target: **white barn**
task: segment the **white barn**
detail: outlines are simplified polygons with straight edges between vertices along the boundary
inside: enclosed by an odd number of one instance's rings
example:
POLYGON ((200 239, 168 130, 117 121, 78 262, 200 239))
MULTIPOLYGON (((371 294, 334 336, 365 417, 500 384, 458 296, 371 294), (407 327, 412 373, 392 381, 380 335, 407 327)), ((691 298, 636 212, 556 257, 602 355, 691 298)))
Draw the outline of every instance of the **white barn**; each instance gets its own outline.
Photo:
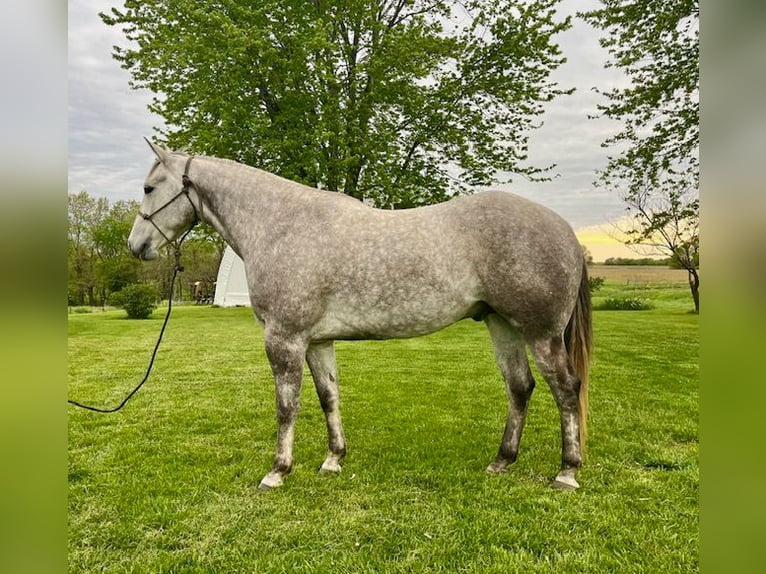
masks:
POLYGON ((213 304, 222 307, 245 306, 250 306, 249 294, 243 260, 227 245, 218 272, 214 297, 213 304))

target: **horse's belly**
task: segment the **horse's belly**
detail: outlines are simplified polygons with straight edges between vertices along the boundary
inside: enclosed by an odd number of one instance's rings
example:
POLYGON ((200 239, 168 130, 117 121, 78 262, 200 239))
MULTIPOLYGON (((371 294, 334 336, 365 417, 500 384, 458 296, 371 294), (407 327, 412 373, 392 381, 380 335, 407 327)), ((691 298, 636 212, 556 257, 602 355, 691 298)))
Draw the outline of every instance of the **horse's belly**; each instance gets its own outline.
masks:
POLYGON ((429 296, 413 299, 383 302, 375 299, 359 300, 342 300, 338 299, 331 301, 321 319, 312 331, 313 339, 381 339, 415 337, 435 332, 464 318, 474 316, 481 307, 481 303, 474 298, 466 297, 446 297, 433 294, 429 296))

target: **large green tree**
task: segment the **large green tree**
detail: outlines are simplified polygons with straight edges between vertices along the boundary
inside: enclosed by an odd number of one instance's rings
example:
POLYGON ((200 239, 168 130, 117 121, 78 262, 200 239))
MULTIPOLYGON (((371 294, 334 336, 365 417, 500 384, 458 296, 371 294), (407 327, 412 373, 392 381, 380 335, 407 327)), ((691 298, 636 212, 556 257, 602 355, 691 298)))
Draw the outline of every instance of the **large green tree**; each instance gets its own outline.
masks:
POLYGON ((569 18, 555 19, 556 0, 299 0, 174 0, 126 0, 124 7, 101 15, 104 22, 122 29, 128 42, 114 51, 114 56, 131 74, 133 87, 147 88, 155 94, 151 107, 168 125, 164 135, 172 147, 235 159, 314 186, 337 190, 380 206, 402 207, 439 201, 473 186, 493 183, 501 172, 544 178, 547 166, 532 166, 526 161, 529 132, 538 124, 544 103, 565 92, 550 80, 550 73, 565 60, 552 36, 570 26, 569 18))
POLYGON ((625 201, 633 225, 627 230, 629 244, 648 247, 673 259, 676 264, 687 270, 695 309, 699 310, 699 0, 602 0, 602 8, 581 14, 584 19, 604 32, 601 43, 611 55, 607 67, 621 68, 629 80, 628 86, 603 92, 607 101, 598 107, 601 115, 621 121, 622 129, 603 143, 607 147, 615 146, 620 152, 610 157, 607 166, 600 174, 597 184, 616 191, 625 201))

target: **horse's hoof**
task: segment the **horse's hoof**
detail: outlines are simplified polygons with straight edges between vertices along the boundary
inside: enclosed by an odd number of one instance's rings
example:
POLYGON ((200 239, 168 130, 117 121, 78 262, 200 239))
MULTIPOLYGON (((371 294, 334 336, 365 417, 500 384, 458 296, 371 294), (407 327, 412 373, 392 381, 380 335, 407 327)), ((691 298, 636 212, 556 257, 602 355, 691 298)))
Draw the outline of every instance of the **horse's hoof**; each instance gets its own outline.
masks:
POLYGON ((262 492, 266 492, 275 488, 277 488, 283 485, 283 481, 282 477, 278 474, 274 473, 270 473, 264 477, 258 486, 258 490, 262 492))
POLYGON ((507 465, 496 461, 486 467, 485 472, 489 474, 503 474, 508 472, 507 465))
POLYGON ((343 468, 339 465, 328 465, 324 464, 318 470, 319 474, 328 475, 339 475, 343 468))
POLYGON ((557 476, 552 483, 551 487, 558 490, 567 491, 573 491, 577 490, 580 486, 578 482, 572 477, 564 476, 557 476))

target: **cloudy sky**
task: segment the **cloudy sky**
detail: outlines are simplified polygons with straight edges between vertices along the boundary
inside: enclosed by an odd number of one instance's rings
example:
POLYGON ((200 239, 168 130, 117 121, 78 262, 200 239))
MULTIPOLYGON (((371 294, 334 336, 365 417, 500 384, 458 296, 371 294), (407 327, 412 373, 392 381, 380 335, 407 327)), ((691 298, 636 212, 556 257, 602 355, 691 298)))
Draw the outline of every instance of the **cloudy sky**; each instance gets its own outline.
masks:
MULTIPOLYGON (((122 199, 140 199, 143 179, 153 159, 142 137, 150 137, 163 120, 147 111, 150 93, 129 89, 129 74, 111 57, 112 45, 125 43, 120 31, 102 23, 97 13, 122 4, 118 1, 89 0, 69 0, 68 128, 69 192, 87 191, 92 195, 103 196, 112 201, 122 199)), ((625 80, 618 71, 603 69, 606 53, 598 44, 598 32, 577 19, 572 28, 557 38, 568 60, 554 75, 562 88, 576 87, 576 93, 558 99, 550 104, 544 117, 544 125, 531 136, 530 160, 537 165, 557 164, 557 176, 552 182, 532 183, 519 176, 508 189, 535 200, 557 211, 576 229, 607 226, 624 214, 624 206, 616 197, 593 186, 596 170, 605 167, 608 151, 600 146, 601 142, 620 127, 609 119, 589 120, 601 98, 592 89, 595 85, 604 90, 621 84, 625 80)), ((568 14, 598 6, 597 0, 563 0, 560 13, 568 14)))

